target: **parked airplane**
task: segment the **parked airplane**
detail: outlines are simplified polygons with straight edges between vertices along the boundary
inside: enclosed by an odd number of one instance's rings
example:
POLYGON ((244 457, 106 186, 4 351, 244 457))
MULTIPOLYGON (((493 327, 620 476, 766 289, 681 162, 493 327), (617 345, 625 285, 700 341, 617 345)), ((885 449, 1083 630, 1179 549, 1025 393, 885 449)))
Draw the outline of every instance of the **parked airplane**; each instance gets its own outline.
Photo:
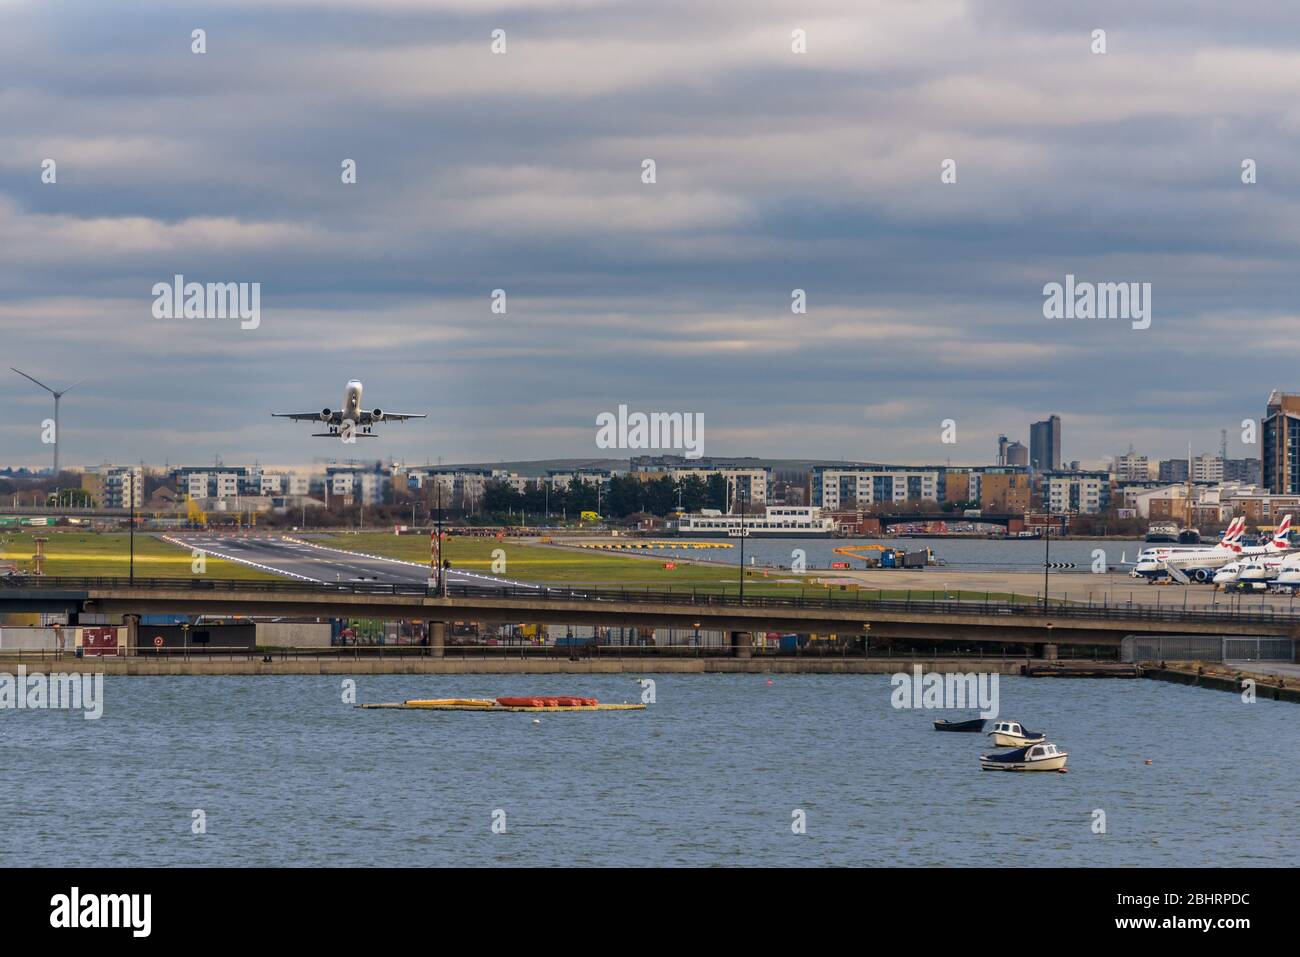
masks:
POLYGON ((1164 573, 1164 562, 1170 555, 1210 551, 1214 549, 1233 548, 1245 530, 1245 518, 1236 518, 1231 521, 1222 534, 1220 542, 1211 548, 1201 545, 1163 545, 1151 546, 1141 549, 1135 561, 1130 563, 1122 553, 1120 565, 1134 565, 1134 570, 1129 574, 1133 577, 1158 577, 1164 573))
POLYGON ((273 417, 284 417, 296 421, 308 421, 324 423, 330 431, 322 433, 313 433, 312 437, 330 437, 341 438, 345 441, 354 436, 377 437, 372 431, 373 425, 388 421, 404 421, 408 419, 428 417, 426 413, 399 413, 387 412, 377 408, 373 410, 363 410, 360 406, 363 386, 359 380, 350 380, 345 387, 342 409, 333 411, 327 407, 318 412, 298 413, 272 413, 273 417))
POLYGON ((1293 550, 1289 538, 1291 515, 1287 514, 1269 542, 1262 546, 1244 547, 1237 542, 1245 523, 1245 519, 1237 519, 1236 535, 1225 534, 1223 541, 1211 548, 1175 552, 1160 558, 1155 558, 1136 564, 1131 576, 1152 579, 1166 574, 1175 581, 1185 584, 1191 581, 1206 583, 1213 581, 1217 571, 1230 563, 1259 556, 1273 556, 1293 550))
POLYGON ((1288 589, 1294 591, 1300 588, 1300 553, 1293 553, 1284 557, 1275 565, 1275 574, 1269 578, 1265 579, 1266 584, 1272 585, 1278 590, 1288 589))
POLYGON ((1272 583, 1279 589, 1289 589, 1293 591, 1300 589, 1300 564, 1294 564, 1285 560, 1278 569, 1278 573, 1272 583))

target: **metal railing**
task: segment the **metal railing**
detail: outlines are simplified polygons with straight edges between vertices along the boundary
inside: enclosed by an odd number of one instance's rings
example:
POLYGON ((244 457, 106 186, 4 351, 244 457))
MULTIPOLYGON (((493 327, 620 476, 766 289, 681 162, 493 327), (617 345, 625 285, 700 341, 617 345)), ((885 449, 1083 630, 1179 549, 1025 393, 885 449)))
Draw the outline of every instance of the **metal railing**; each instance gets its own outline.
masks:
MULTIPOLYGON (((542 659, 549 660, 592 661, 598 660, 737 659, 737 649, 719 644, 591 644, 577 645, 474 642, 447 643, 440 654, 428 645, 336 645, 305 648, 281 648, 238 646, 170 646, 159 648, 142 644, 131 653, 124 647, 99 653, 76 655, 74 650, 36 649, 0 649, 0 670, 11 664, 64 662, 135 661, 255 660, 268 662, 310 659, 339 661, 350 660, 437 658, 493 661, 542 659)), ((759 659, 824 659, 917 662, 941 660, 986 661, 1027 661, 1032 656, 1014 647, 984 648, 898 648, 888 643, 873 643, 865 649, 858 641, 820 641, 785 650, 773 645, 756 645, 745 648, 747 657, 759 659)), ((1059 660, 1115 661, 1119 655, 1116 648, 1089 647, 1083 650, 1062 647, 1059 660)))
MULTIPOLYGON (((1236 603, 1190 606, 1052 600, 1045 610, 1041 600, 972 599, 940 597, 940 590, 907 593, 905 598, 886 598, 861 591, 841 592, 831 589, 805 589, 797 595, 748 595, 742 600, 738 595, 686 589, 653 590, 649 588, 469 585, 456 583, 446 586, 447 599, 516 600, 532 604, 552 602, 651 604, 687 607, 704 611, 741 610, 805 610, 865 613, 882 612, 951 615, 961 614, 1015 618, 1172 622, 1300 623, 1300 612, 1288 601, 1245 609, 1236 603)), ((177 590, 207 593, 237 592, 295 596, 357 595, 362 596, 437 597, 435 591, 422 582, 351 582, 323 583, 298 581, 89 577, 11 576, 0 578, 0 598, 5 588, 77 591, 106 590, 177 590)))

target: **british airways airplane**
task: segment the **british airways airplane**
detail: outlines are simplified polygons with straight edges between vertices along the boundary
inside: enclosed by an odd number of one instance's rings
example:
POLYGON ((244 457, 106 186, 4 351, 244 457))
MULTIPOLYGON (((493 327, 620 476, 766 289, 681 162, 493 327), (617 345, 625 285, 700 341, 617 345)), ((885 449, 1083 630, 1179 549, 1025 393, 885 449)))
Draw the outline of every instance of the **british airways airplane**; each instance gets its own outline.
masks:
POLYGON ((294 413, 272 413, 272 417, 284 417, 296 421, 308 421, 322 423, 329 429, 325 433, 312 433, 312 437, 335 437, 347 441, 349 436, 378 437, 372 431, 373 426, 378 422, 397 421, 427 417, 427 413, 394 413, 379 409, 365 410, 361 408, 363 384, 354 378, 347 383, 344 394, 342 408, 338 410, 332 410, 327 407, 318 412, 294 413))
POLYGON ((1292 517, 1288 513, 1277 528, 1271 540, 1263 546, 1242 546, 1237 542, 1247 522, 1244 518, 1233 519, 1221 542, 1211 548, 1198 548, 1176 551, 1140 559, 1129 574, 1133 577, 1157 578, 1166 575, 1183 585, 1191 582, 1206 583, 1214 581, 1217 571, 1231 564, 1239 564, 1239 560, 1286 554, 1292 550, 1289 538, 1292 517))

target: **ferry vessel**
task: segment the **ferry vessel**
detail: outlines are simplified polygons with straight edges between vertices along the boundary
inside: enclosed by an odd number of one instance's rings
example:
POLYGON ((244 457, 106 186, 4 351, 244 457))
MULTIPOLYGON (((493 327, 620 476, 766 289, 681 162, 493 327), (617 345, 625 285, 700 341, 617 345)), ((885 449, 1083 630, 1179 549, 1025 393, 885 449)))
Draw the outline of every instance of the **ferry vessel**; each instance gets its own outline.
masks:
POLYGON ((677 525, 677 533, 684 536, 730 538, 747 537, 824 538, 834 537, 836 525, 832 518, 823 516, 820 507, 804 506, 767 506, 763 514, 725 514, 717 510, 703 510, 699 513, 683 515, 677 525))

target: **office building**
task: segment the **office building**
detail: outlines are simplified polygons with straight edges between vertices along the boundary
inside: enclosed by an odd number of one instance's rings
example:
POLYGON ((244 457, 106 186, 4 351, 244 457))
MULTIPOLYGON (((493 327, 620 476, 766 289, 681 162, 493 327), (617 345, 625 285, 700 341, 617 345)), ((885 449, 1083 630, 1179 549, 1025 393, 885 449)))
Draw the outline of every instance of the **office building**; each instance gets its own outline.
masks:
POLYGON ((1059 416, 1051 415, 1047 419, 1031 424, 1030 443, 1030 466, 1037 471, 1056 471, 1060 469, 1061 461, 1061 421, 1059 416))

